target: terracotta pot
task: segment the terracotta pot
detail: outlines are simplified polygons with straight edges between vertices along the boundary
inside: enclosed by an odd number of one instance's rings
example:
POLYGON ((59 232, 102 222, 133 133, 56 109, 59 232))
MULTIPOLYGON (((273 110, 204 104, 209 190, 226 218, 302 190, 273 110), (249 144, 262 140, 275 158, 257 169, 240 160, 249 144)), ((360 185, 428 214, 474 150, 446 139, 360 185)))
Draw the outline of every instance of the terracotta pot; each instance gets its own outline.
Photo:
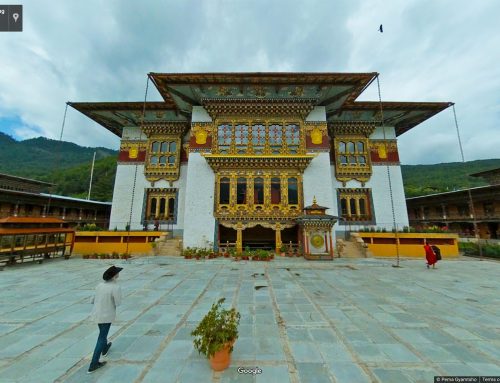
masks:
MULTIPOLYGON (((231 343, 228 343, 224 348, 214 354, 214 355, 209 358, 210 364, 213 370, 216 371, 222 371, 226 369, 230 365, 231 361, 231 356, 230 349, 232 345, 231 343)), ((234 344, 234 340, 232 343, 234 344)))

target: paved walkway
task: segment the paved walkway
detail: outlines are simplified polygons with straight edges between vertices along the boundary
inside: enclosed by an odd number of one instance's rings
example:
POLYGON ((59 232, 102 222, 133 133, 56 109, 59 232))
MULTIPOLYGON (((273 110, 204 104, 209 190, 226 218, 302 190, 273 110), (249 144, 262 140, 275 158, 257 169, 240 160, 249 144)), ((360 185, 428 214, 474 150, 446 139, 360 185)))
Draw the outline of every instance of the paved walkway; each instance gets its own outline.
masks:
POLYGON ((97 326, 89 322, 90 299, 103 271, 112 263, 108 260, 53 260, 46 263, 8 267, 0 274, 0 382, 155 382, 261 382, 272 383, 325 382, 352 383, 375 382, 433 382, 433 375, 500 375, 500 262, 466 260, 442 261, 437 270, 427 270, 422 260, 403 260, 399 269, 391 267, 392 260, 368 259, 336 260, 332 262, 307 262, 301 259, 278 259, 271 262, 236 262, 225 259, 199 261, 168 257, 154 257, 115 262, 124 267, 120 279, 124 295, 123 304, 119 309, 119 321, 112 326, 110 334, 113 346, 107 358, 108 364, 90 376, 86 373, 97 335, 97 326), (205 358, 194 350, 190 332, 215 300, 223 296, 241 311, 240 336, 234 347, 232 366, 221 374, 212 372, 205 358), (237 366, 261 368, 262 375, 238 374, 237 366))

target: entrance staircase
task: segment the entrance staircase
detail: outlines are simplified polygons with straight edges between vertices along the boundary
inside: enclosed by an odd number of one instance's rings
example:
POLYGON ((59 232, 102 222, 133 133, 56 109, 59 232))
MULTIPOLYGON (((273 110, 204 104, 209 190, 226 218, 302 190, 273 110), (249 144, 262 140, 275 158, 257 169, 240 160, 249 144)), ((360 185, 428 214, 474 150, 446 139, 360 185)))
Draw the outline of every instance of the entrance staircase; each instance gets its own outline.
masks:
POLYGON ((157 247, 153 249, 154 256, 180 256, 181 252, 181 248, 182 240, 178 238, 168 238, 168 234, 160 236, 161 237, 155 241, 157 247))
POLYGON ((368 250, 368 245, 364 243, 364 242, 358 233, 351 233, 351 238, 347 242, 342 239, 337 239, 337 255, 341 258, 364 258, 373 257, 372 253, 368 250))

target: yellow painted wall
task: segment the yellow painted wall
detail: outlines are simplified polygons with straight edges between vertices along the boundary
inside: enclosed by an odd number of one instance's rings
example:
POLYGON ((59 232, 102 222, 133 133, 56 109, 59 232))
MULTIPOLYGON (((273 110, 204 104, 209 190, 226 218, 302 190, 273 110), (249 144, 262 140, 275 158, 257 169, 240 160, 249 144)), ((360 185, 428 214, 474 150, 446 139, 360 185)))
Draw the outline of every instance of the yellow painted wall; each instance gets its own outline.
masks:
MULTIPOLYGON (((427 240, 431 245, 435 244, 440 248, 442 257, 445 258, 455 257, 459 256, 458 241, 458 235, 454 234, 432 233, 398 233, 396 238, 399 243, 399 255, 405 257, 418 257, 425 258, 424 241, 427 240), (407 238, 420 240, 421 244, 401 244, 399 241, 403 238, 407 238), (447 244, 433 243, 433 240, 446 239, 453 240, 453 244, 447 244)), ((365 244, 368 244, 368 248, 373 255, 377 257, 392 257, 397 255, 396 246, 395 244, 378 244, 370 243, 366 238, 372 239, 379 238, 388 238, 395 239, 395 233, 367 233, 359 232, 359 236, 365 239, 365 244)))
POLYGON ((114 252, 121 254, 127 252, 127 237, 135 238, 140 237, 145 238, 146 242, 144 243, 134 243, 132 238, 128 245, 128 254, 139 254, 150 253, 152 250, 151 242, 163 235, 168 234, 164 232, 151 232, 147 231, 141 232, 113 231, 100 231, 96 232, 86 231, 83 232, 76 232, 76 236, 73 251, 76 254, 103 254, 101 253, 110 254, 114 252), (116 241, 110 242, 101 242, 103 237, 119 237, 116 241), (89 242, 79 242, 78 239, 83 237, 89 242))

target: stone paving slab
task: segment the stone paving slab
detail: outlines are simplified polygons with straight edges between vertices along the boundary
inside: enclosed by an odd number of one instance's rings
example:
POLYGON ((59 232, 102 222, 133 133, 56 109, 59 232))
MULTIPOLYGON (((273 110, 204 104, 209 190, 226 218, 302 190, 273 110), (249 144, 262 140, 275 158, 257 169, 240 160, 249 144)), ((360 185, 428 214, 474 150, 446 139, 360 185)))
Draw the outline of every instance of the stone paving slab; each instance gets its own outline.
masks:
POLYGON ((89 321, 90 300, 103 272, 113 262, 107 260, 57 259, 41 264, 26 264, 5 268, 0 275, 0 382, 189 382, 286 382, 294 383, 317 382, 355 383, 372 382, 432 382, 435 375, 500 375, 500 262, 464 259, 440 262, 437 270, 427 270, 422 260, 401 260, 402 268, 393 268, 391 259, 345 259, 332 262, 308 262, 301 259, 278 258, 271 262, 237 262, 227 259, 197 261, 171 257, 150 257, 115 262, 124 269, 119 278, 124 295, 116 323, 112 325, 109 337, 113 342, 105 367, 90 375, 86 373, 98 332, 97 326, 89 321), (223 372, 213 372, 205 358, 195 351, 190 332, 219 297, 226 297, 226 307, 233 305, 241 312, 240 336, 235 345, 230 368, 223 372), (263 370, 261 374, 238 373, 238 367, 263 370))

